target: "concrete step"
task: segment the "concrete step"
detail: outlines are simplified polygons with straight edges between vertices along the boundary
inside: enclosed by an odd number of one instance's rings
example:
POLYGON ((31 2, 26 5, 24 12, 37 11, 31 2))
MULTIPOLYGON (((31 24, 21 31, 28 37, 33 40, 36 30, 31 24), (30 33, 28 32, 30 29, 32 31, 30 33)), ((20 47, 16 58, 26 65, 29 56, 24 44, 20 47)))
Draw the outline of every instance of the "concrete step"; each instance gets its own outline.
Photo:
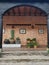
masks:
POLYGON ((47 54, 47 51, 24 51, 26 52, 22 51, 13 51, 15 52, 10 51, 12 52, 8 51, 7 52, 3 52, 1 53, 0 62, 45 62, 49 61, 49 54, 47 54))
POLYGON ((20 63, 14 62, 0 62, 0 65, 49 65, 49 62, 18 62, 20 63))
POLYGON ((1 62, 5 61, 12 62, 10 61, 22 62, 28 62, 33 61, 31 62, 35 61, 33 62, 37 61, 35 62, 39 61, 37 62, 45 61, 49 61, 49 56, 39 55, 33 55, 29 56, 31 55, 28 55, 24 56, 26 55, 20 56, 8 55, 3 55, 0 59, 0 61, 3 61, 1 62))
POLYGON ((25 55, 46 55, 47 54, 47 50, 42 51, 38 51, 37 50, 33 51, 3 51, 2 54, 7 55, 11 55, 9 54, 14 55, 20 56, 25 55))
POLYGON ((43 51, 47 49, 48 48, 35 48, 37 49, 33 48, 22 48, 10 47, 3 47, 2 50, 5 51, 37 51, 35 50, 39 51, 43 51))
POLYGON ((0 65, 49 65, 49 55, 46 50, 31 50, 29 51, 30 50, 22 51, 24 50, 20 51, 22 50, 17 51, 19 50, 15 51, 17 50, 13 51, 2 51, 0 54, 0 65))

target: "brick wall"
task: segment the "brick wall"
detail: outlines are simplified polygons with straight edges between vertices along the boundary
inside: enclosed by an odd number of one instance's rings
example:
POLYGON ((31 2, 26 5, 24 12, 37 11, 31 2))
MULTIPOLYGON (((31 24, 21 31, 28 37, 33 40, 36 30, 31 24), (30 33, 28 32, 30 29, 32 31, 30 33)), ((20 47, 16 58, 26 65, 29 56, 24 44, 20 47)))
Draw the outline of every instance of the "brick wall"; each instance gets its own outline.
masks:
POLYGON ((45 26, 38 26, 34 24, 46 24, 47 22, 47 21, 46 17, 38 16, 4 16, 3 19, 3 28, 5 29, 5 33, 3 35, 3 42, 4 40, 4 39, 9 38, 10 38, 10 32, 12 28, 10 27, 12 26, 6 26, 6 24, 30 24, 34 25, 34 29, 31 28, 31 26, 15 26, 14 31, 15 29, 15 40, 16 38, 16 37, 20 37, 21 39, 21 43, 22 45, 26 45, 26 39, 28 38, 32 38, 30 39, 35 38, 36 38, 39 44, 42 45, 47 45, 47 27, 45 26), (26 30, 26 34, 21 34, 19 33, 19 29, 22 29, 20 28, 25 28, 26 30), (38 30, 39 28, 43 28, 44 30, 44 34, 39 34, 38 30))

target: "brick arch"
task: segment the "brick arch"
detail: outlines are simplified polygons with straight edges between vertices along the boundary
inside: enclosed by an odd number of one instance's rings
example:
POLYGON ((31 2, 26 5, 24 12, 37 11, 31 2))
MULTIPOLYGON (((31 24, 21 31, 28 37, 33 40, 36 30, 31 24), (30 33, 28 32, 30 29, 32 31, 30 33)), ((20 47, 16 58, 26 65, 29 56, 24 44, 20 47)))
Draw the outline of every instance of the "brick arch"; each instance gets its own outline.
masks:
POLYGON ((3 13, 3 16, 47 16, 47 13, 43 10, 42 9, 32 5, 18 5, 14 6, 10 8, 3 13))
MULTIPOLYGON (((5 11, 2 16, 4 16, 7 12, 8 11, 16 7, 21 7, 19 6, 23 7, 21 6, 27 6, 32 8, 36 8, 42 12, 43 14, 44 12, 44 16, 47 16, 47 13, 43 10, 40 8, 30 5, 19 5, 12 7, 5 11)), ((3 24, 1 20, 0 23, 0 41, 1 45, 0 43, 0 48, 2 48, 2 24, 3 24)), ((41 15, 40 14, 40 16, 41 16, 41 15)), ((42 16, 43 16, 43 15, 42 14, 42 16)), ((49 44, 48 43, 48 45, 49 45, 49 44)))

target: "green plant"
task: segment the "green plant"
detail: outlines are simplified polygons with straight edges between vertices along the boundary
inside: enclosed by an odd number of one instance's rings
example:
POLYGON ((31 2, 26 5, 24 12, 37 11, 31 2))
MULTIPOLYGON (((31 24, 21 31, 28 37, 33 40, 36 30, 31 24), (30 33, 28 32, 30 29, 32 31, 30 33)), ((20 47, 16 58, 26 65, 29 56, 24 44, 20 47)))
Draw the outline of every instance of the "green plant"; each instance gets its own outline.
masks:
POLYGON ((36 38, 33 38, 32 40, 33 46, 38 46, 38 44, 36 38))
POLYGON ((27 43, 27 47, 31 48, 30 47, 30 43, 27 43))
POLYGON ((49 55, 49 48, 47 48, 47 52, 49 55))
POLYGON ((18 38, 17 36, 16 40, 20 40, 19 36, 18 38))
POLYGON ((32 48, 33 46, 33 45, 32 41, 31 41, 27 43, 27 47, 28 47, 32 48))
POLYGON ((11 39, 14 39, 14 30, 11 30, 11 39))
POLYGON ((30 42, 27 42, 27 47, 30 47, 31 48, 35 46, 38 46, 38 44, 36 40, 36 38, 31 39, 29 38, 26 40, 30 42))
POLYGON ((30 48, 33 48, 33 43, 31 39, 30 44, 30 48))
POLYGON ((32 41, 36 41, 36 38, 33 38, 32 41))
POLYGON ((9 39, 5 39, 4 42, 5 44, 9 44, 10 43, 9 39))
POLYGON ((15 42, 14 38, 11 38, 9 39, 11 44, 15 44, 15 42))
POLYGON ((25 40, 29 41, 32 39, 28 38, 25 40))
POLYGON ((18 36, 16 39, 16 44, 20 44, 21 42, 20 38, 18 36))
POLYGON ((38 45, 36 41, 34 43, 33 41, 33 46, 37 46, 38 45))
POLYGON ((15 39, 11 37, 10 40, 14 40, 15 39))

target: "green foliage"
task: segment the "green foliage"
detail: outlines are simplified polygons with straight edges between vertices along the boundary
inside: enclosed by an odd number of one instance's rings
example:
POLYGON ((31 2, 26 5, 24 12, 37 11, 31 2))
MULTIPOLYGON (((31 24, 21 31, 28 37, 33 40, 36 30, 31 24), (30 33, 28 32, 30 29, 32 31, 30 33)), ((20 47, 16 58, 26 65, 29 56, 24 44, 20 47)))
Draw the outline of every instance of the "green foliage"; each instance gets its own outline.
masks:
POLYGON ((33 38, 32 41, 36 41, 36 38, 33 38))
POLYGON ((49 55, 49 48, 47 48, 47 52, 49 55))
POLYGON ((11 30, 11 39, 14 39, 14 30, 11 30))
POLYGON ((25 39, 28 41, 30 41, 30 38, 25 39))
POLYGON ((30 47, 30 43, 27 43, 27 47, 30 47))
POLYGON ((20 40, 19 36, 18 38, 17 36, 16 40, 20 40))
POLYGON ((36 40, 36 38, 30 39, 31 38, 26 39, 31 41, 28 43, 27 42, 27 47, 31 47, 31 48, 35 46, 38 46, 38 44, 36 40))
POLYGON ((31 40, 28 44, 27 42, 27 47, 32 48, 33 46, 33 44, 31 40))
POLYGON ((5 44, 9 44, 10 43, 9 39, 5 39, 4 42, 5 44))
POLYGON ((38 45, 37 41, 34 41, 33 44, 33 46, 37 46, 38 45))
POLYGON ((32 40, 33 46, 37 46, 38 44, 36 38, 33 38, 32 40))

